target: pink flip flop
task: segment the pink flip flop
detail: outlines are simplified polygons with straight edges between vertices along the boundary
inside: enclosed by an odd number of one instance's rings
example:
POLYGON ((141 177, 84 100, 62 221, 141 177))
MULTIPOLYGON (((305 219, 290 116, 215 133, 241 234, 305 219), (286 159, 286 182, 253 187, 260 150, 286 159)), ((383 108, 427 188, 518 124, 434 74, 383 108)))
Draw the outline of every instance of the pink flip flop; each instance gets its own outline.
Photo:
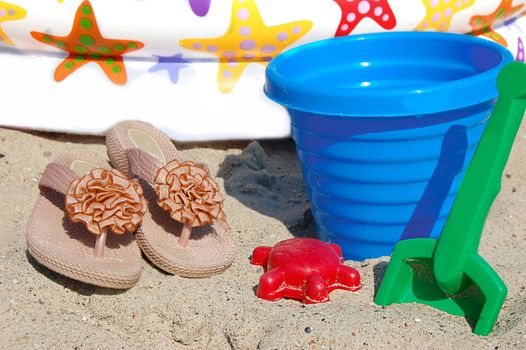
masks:
POLYGON ((73 155, 61 155, 47 166, 39 183, 40 195, 28 221, 27 230, 27 245, 29 253, 40 263, 50 269, 73 279, 104 287, 123 289, 130 288, 138 281, 142 267, 140 250, 132 234, 124 234, 135 231, 141 222, 147 206, 142 189, 138 182, 129 180, 120 172, 111 168, 108 162, 95 158, 73 155))
POLYGON ((149 211, 145 215, 142 226, 136 234, 136 238, 143 252, 155 265, 167 272, 187 277, 206 277, 221 273, 231 265, 235 255, 235 246, 228 228, 223 210, 223 197, 216 182, 210 177, 208 169, 205 165, 183 160, 168 137, 160 131, 148 124, 136 121, 125 121, 114 126, 107 132, 107 150, 112 165, 130 177, 137 176, 140 180, 145 192, 145 196, 149 203, 149 211))

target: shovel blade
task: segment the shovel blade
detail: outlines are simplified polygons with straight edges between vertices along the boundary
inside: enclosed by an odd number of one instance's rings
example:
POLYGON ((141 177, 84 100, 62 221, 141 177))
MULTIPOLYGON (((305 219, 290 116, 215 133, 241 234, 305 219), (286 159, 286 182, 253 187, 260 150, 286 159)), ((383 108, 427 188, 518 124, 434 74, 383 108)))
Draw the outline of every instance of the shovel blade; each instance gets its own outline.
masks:
POLYGON ((399 242, 396 246, 375 299, 375 303, 382 306, 400 303, 416 303, 428 305, 451 314, 465 317, 472 327, 475 334, 486 335, 490 333, 495 323, 507 293, 506 287, 500 278, 490 266, 478 255, 470 257, 462 278, 464 279, 462 292, 452 295, 444 292, 434 278, 434 267, 433 258, 437 241, 433 239, 412 239, 399 242))

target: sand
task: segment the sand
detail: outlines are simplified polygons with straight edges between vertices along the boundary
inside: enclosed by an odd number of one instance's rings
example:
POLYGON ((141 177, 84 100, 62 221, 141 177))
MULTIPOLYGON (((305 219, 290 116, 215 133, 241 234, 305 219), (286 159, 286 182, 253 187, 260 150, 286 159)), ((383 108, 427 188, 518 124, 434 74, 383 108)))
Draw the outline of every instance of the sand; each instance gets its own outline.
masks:
POLYGON ((305 306, 294 300, 271 302, 258 299, 254 294, 262 268, 249 265, 250 252, 258 245, 269 245, 294 236, 313 236, 315 229, 305 213, 309 206, 293 142, 289 140, 278 141, 195 144, 177 144, 184 157, 208 163, 226 194, 226 209, 238 249, 235 263, 224 274, 206 279, 190 279, 167 275, 144 260, 142 275, 137 285, 127 291, 115 291, 84 284, 61 276, 39 265, 26 251, 25 225, 38 194, 37 183, 47 163, 60 152, 83 152, 105 157, 104 138, 27 132, 0 129, 0 316, 0 349, 326 349, 381 348, 418 349, 425 348, 526 349, 526 219, 526 127, 520 131, 503 180, 502 190, 491 211, 479 251, 497 271, 508 285, 509 294, 494 331, 487 338, 474 335, 465 319, 447 314, 426 306, 407 304, 382 308, 373 303, 374 294, 389 258, 345 263, 358 269, 362 275, 363 289, 357 292, 333 291, 330 303, 305 306))

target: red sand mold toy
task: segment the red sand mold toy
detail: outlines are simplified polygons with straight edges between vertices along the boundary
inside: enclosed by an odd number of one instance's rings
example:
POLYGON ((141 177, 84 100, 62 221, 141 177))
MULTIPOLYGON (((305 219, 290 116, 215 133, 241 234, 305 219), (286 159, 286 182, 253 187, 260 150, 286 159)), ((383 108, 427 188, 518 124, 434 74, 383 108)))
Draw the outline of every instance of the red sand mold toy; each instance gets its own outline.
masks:
POLYGON ((251 262, 254 265, 263 266, 266 272, 260 277, 260 281, 257 291, 257 297, 271 301, 286 298, 301 300, 306 304, 320 303, 329 301, 329 293, 336 289, 355 291, 361 289, 361 280, 358 270, 343 264, 342 251, 338 245, 323 242, 315 239, 305 238, 293 238, 279 242, 273 247, 261 246, 254 249, 251 262))

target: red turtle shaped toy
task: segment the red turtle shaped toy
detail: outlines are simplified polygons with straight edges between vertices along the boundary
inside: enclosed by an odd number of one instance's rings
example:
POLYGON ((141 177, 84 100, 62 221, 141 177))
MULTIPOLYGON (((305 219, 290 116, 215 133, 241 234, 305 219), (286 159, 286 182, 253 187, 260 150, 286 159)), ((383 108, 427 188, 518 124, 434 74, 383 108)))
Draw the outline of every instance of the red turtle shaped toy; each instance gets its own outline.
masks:
POLYGON ((306 238, 293 238, 280 242, 273 247, 261 246, 254 249, 251 262, 254 265, 263 266, 266 272, 260 277, 260 282, 256 293, 259 298, 274 301, 284 297, 300 300, 307 304, 321 303, 329 301, 329 293, 336 289, 355 291, 361 289, 361 279, 359 273, 356 269, 342 264, 343 260, 341 248, 335 244, 326 243, 316 239, 306 238))

